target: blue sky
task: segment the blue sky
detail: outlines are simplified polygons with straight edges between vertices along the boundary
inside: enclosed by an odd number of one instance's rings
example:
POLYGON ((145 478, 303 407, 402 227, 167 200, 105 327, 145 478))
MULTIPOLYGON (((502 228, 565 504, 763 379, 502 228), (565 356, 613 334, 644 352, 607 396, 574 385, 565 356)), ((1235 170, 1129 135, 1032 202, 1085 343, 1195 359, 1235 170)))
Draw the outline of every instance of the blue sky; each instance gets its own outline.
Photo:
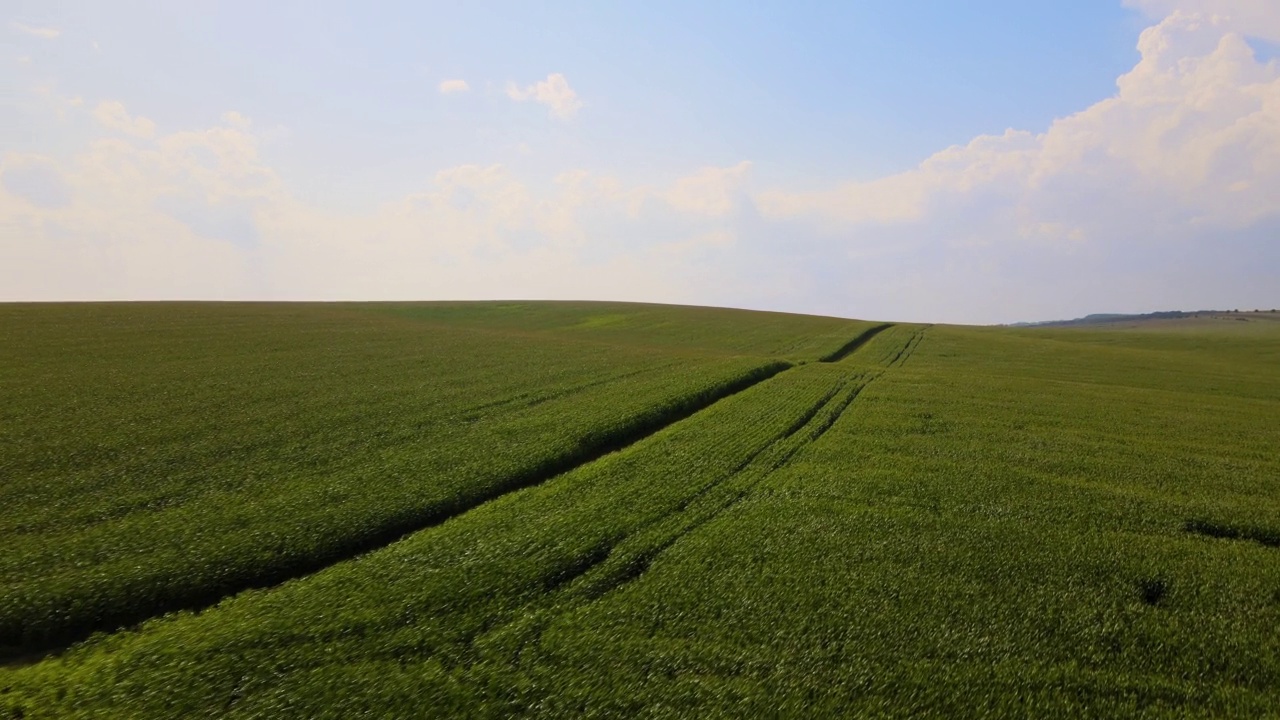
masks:
POLYGON ((560 297, 688 302, 891 319, 992 322, 1154 309, 1280 305, 1275 231, 1280 207, 1280 79, 1273 52, 1280 37, 1280 7, 1267 0, 1153 0, 1072 2, 648 3, 121 3, 51 2, 17 2, 0 28, 0 140, 0 299, 410 299, 560 297))

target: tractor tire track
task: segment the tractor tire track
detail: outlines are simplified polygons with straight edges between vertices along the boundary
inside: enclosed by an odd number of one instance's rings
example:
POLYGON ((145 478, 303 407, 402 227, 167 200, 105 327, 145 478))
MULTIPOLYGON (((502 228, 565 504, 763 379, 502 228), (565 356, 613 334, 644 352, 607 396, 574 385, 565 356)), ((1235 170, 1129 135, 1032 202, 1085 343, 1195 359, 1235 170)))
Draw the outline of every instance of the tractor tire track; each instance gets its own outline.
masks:
MULTIPOLYGON (((648 524, 622 539, 606 552, 593 552, 593 562, 575 577, 567 579, 557 587, 567 586, 582 577, 584 583, 582 595, 590 601, 594 601, 640 578, 660 555, 681 539, 717 518, 737 504, 774 472, 788 464, 794 456, 827 433, 867 387, 882 376, 889 367, 901 367, 916 349, 930 325, 911 335, 883 370, 871 373, 847 376, 841 379, 834 388, 797 421, 790 430, 754 454, 727 477, 702 489, 673 512, 648 524), (714 491, 731 483, 736 476, 750 474, 757 475, 706 513, 692 518, 668 537, 645 549, 638 550, 630 555, 619 554, 619 549, 665 522, 669 522, 688 512, 688 508, 714 491), (780 451, 777 457, 764 462, 752 472, 751 466, 760 458, 811 425, 809 431, 801 435, 801 440, 780 451), (851 388, 837 401, 831 401, 851 384, 851 388), (588 575, 598 570, 598 578, 587 579, 588 575)), ((854 341, 859 348, 877 334, 893 326, 886 324, 869 331, 854 341)))
POLYGON ((835 363, 840 361, 852 354, 880 333, 893 327, 893 323, 885 323, 870 328, 836 350, 821 358, 818 362, 827 363, 835 363))
POLYGON ((903 347, 887 365, 887 367, 902 367, 919 346, 928 330, 932 326, 930 325, 914 333, 903 347))
POLYGON ((539 646, 542 633, 555 619, 565 613, 595 603, 641 578, 659 557, 682 539, 718 518, 738 504, 775 471, 785 466, 796 454, 826 433, 876 375, 857 374, 840 378, 836 388, 806 413, 804 423, 799 423, 767 444, 722 479, 709 485, 671 512, 649 522, 608 546, 596 546, 555 575, 554 581, 546 585, 547 593, 526 606, 520 617, 471 637, 471 657, 479 657, 478 647, 508 646, 502 653, 511 662, 518 662, 523 652, 539 646))
POLYGON ((711 511, 686 523, 677 532, 648 550, 639 552, 636 556, 623 562, 623 572, 604 585, 600 590, 587 593, 595 599, 610 593, 639 578, 659 556, 681 539, 718 518, 737 504, 772 474, 786 466, 800 452, 818 440, 829 431, 868 385, 880 376, 877 374, 851 388, 841 400, 833 404, 832 409, 821 417, 815 419, 809 431, 801 436, 801 440, 782 451, 779 456, 765 463, 753 473, 754 477, 711 511))
POLYGON ((608 547, 598 546, 572 566, 573 573, 558 574, 549 594, 527 606, 523 615, 518 619, 473 637, 471 645, 502 645, 501 637, 507 636, 504 654, 510 662, 517 663, 525 652, 540 645, 542 632, 559 616, 597 602, 643 577, 659 557, 680 541, 728 512, 775 472, 786 466, 800 452, 824 436, 848 410, 861 393, 885 371, 847 375, 789 430, 755 453, 728 476, 702 489, 670 513, 648 523, 608 547))
POLYGON ((842 378, 832 389, 809 408, 796 422, 753 452, 723 477, 704 486, 676 506, 672 513, 654 519, 639 526, 629 535, 606 547, 596 547, 561 571, 545 584, 545 588, 552 591, 569 584, 608 561, 613 551, 628 539, 635 537, 685 511, 750 467, 757 459, 796 434, 821 412, 839 393, 847 383, 847 378, 842 378))

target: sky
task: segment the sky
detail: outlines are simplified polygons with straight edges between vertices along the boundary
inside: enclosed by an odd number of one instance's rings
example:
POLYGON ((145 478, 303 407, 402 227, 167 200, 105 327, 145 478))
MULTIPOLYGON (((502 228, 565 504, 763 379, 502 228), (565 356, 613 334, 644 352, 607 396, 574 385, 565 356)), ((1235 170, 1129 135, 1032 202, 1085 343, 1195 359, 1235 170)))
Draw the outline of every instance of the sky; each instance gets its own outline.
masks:
POLYGON ((1280 3, 1273 0, 972 0, 863 0, 859 2, 291 2, 10 0, 0 8, 0 301, 205 299, 263 300, 595 299, 728 306, 874 319, 978 324, 1069 318, 1091 313, 1278 307, 1280 300, 1280 3))

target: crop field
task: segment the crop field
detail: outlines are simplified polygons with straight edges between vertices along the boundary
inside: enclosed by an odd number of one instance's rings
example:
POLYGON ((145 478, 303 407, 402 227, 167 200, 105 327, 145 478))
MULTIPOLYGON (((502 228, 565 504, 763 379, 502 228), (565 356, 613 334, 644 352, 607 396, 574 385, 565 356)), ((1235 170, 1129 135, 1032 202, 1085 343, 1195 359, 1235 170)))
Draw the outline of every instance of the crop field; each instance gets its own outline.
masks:
POLYGON ((1280 711, 1280 322, 1236 318, 1096 329, 927 326, 666 305, 532 303, 0 305, 0 646, 0 717, 582 717, 925 716, 1268 717, 1280 711))

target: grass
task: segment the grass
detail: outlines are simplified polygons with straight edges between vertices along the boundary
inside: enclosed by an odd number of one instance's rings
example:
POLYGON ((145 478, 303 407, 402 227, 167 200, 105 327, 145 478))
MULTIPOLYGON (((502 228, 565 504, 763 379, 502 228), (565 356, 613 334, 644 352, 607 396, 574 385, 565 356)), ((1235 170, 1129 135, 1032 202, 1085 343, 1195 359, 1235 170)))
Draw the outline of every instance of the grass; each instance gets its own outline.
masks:
MULTIPOLYGON (((491 349, 494 371, 458 388, 455 397, 506 397, 557 376, 570 386, 598 367, 601 384, 514 412, 521 420, 575 418, 590 429, 706 387, 729 388, 622 448, 525 487, 512 486, 400 540, 274 587, 239 592, 211 608, 157 616, 137 628, 102 634, 43 661, 0 669, 0 709, 26 716, 252 717, 728 715, 992 716, 1268 717, 1280 701, 1280 660, 1273 634, 1280 617, 1280 451, 1280 326, 1225 321, 1208 329, 998 329, 876 325, 724 311, 635 306, 505 304, 447 305, 110 309, 119 313, 240 312, 238 332, 261 327, 264 338, 309 337, 300 329, 320 324, 315 345, 298 341, 298 356, 328 367, 334 333, 387 333, 386 349, 333 372, 334 408, 358 365, 367 376, 400 359, 413 328, 423 328, 441 365, 466 366, 478 346, 491 349), (792 365, 755 383, 723 384, 781 360, 792 365)), ((154 332, 154 318, 101 362, 103 375, 154 332)), ((234 374, 265 350, 211 357, 208 371, 234 374)), ((447 395, 452 383, 434 383, 419 381, 368 401, 371 408, 413 390, 447 395)), ((480 453, 461 436, 452 456, 492 455, 524 432, 496 439, 480 453)), ((382 454, 355 488, 384 488, 382 454)), ((198 336, 189 317, 174 317, 171 338, 198 336)), ((560 437, 546 429, 523 446, 527 453, 560 437)), ((315 482, 301 478, 288 488, 300 498, 315 482)), ((226 526, 224 543, 254 535, 226 526)), ((436 453, 434 439, 404 453, 436 453)), ((139 546, 163 542, 160 524, 139 546)), ((28 505, 28 522, 53 520, 28 505)), ((441 414, 440 425, 463 427, 454 414, 441 414)), ((247 504, 244 489, 219 501, 247 504)), ((32 309, 7 307, 26 323, 32 309)), ((62 335, 85 331, 79 318, 62 335)))

